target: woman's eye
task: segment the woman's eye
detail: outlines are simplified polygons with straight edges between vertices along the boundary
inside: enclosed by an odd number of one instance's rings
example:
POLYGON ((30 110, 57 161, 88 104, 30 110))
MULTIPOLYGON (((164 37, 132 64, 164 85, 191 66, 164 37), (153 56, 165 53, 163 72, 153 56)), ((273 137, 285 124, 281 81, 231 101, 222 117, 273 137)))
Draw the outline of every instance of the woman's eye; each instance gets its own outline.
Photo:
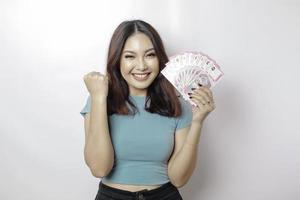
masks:
POLYGON ((131 55, 125 55, 125 58, 133 58, 133 56, 131 55))
POLYGON ((153 57, 155 56, 155 53, 151 53, 146 56, 153 57))

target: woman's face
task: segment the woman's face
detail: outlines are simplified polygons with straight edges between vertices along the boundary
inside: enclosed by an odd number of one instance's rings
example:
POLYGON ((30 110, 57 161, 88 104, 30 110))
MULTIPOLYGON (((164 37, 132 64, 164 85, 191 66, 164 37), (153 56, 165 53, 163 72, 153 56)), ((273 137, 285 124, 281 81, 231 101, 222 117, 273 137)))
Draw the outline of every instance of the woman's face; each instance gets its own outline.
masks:
POLYGON ((127 38, 122 53, 120 63, 120 70, 123 77, 126 81, 128 85, 129 89, 129 93, 132 95, 142 96, 146 96, 148 87, 153 81, 159 73, 159 61, 157 57, 152 43, 150 39, 145 34, 141 33, 136 33, 138 34, 134 34, 127 38))

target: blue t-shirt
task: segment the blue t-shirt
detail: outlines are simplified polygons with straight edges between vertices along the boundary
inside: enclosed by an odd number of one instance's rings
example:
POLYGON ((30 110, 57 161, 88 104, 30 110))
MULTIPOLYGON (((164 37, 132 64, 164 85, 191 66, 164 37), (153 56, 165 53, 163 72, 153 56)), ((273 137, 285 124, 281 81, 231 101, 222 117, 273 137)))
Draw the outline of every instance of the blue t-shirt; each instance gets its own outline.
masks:
MULTIPOLYGON (((145 110, 144 107, 146 96, 138 96, 130 95, 129 98, 131 98, 139 110, 134 116, 130 115, 125 115, 113 114, 108 118, 109 122, 109 130, 114 150, 115 155, 113 168, 108 175, 102 178, 103 183, 108 182, 138 185, 152 185, 163 184, 169 181, 167 169, 168 161, 173 151, 175 139, 174 136, 176 130, 187 127, 191 124, 192 116, 192 111, 191 104, 183 99, 182 97, 179 97, 183 112, 181 116, 176 118, 163 116, 156 113, 150 113, 145 110)), ((80 113, 83 117, 88 112, 90 112, 91 104, 91 98, 89 95, 86 104, 80 113)))

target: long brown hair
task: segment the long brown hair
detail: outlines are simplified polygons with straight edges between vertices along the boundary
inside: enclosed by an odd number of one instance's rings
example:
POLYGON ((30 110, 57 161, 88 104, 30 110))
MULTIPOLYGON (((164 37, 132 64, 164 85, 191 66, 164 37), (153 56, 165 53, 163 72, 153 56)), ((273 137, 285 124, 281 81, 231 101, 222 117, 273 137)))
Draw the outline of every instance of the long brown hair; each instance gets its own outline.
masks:
MULTIPOLYGON (((138 110, 129 97, 129 91, 128 84, 122 76, 120 70, 120 61, 123 48, 128 37, 139 32, 143 33, 149 37, 154 47, 154 49, 159 61, 159 73, 163 69, 168 61, 168 58, 165 51, 162 40, 157 32, 151 25, 144 21, 140 20, 123 21, 116 29, 113 34, 110 42, 107 60, 107 74, 109 77, 109 88, 107 100, 108 112, 109 115, 116 113, 118 114, 125 115, 132 114, 132 112, 127 105, 129 104, 134 112, 138 110)), ((145 110, 151 113, 157 113, 164 116, 177 117, 181 115, 181 105, 175 90, 171 83, 160 73, 158 75, 147 89, 146 101, 144 106, 145 110)))

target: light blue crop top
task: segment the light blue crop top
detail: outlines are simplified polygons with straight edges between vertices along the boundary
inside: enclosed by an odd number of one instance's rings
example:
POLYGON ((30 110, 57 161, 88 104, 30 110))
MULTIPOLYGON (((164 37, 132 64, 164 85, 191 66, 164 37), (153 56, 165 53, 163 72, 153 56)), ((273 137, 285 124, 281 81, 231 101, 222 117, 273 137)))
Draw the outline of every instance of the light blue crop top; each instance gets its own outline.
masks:
MULTIPOLYGON (((192 116, 192 111, 191 104, 180 97, 179 98, 182 108, 183 114, 179 117, 176 118, 163 116, 155 113, 150 113, 143 109, 146 96, 136 96, 130 95, 129 98, 131 98, 139 110, 134 116, 130 115, 122 115, 114 114, 109 117, 109 130, 115 153, 114 166, 108 175, 102 178, 103 183, 108 182, 138 185, 154 185, 163 184, 169 181, 167 170, 168 161, 173 151, 174 145, 174 135, 176 130, 186 127, 191 124, 192 116)), ((83 117, 88 112, 90 112, 91 102, 91 97, 88 96, 86 103, 80 113, 83 117)))

